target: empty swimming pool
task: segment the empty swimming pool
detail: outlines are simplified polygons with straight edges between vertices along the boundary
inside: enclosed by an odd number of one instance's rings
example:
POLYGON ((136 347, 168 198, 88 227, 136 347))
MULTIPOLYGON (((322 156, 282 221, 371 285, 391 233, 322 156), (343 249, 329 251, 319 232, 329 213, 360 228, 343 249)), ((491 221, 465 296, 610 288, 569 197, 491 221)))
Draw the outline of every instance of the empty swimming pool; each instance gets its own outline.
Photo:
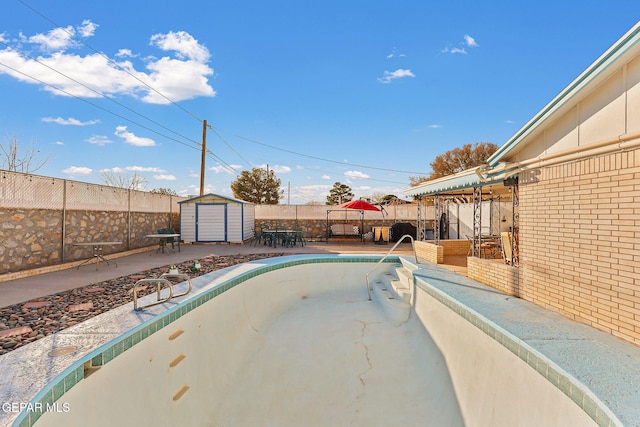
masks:
POLYGON ((116 334, 104 344, 87 352, 77 351, 68 367, 54 377, 31 401, 46 403, 53 400, 68 411, 23 411, 15 421, 41 426, 78 425, 202 425, 225 426, 265 425, 372 426, 405 425, 595 425, 595 421, 573 400, 510 350, 500 343, 436 295, 409 272, 418 267, 397 257, 390 258, 372 273, 373 301, 368 299, 365 277, 380 257, 368 256, 293 256, 253 262, 194 280, 194 293, 140 313, 127 306, 105 320, 98 317, 68 334, 116 334), (408 289, 396 289, 402 276, 408 278, 408 289))

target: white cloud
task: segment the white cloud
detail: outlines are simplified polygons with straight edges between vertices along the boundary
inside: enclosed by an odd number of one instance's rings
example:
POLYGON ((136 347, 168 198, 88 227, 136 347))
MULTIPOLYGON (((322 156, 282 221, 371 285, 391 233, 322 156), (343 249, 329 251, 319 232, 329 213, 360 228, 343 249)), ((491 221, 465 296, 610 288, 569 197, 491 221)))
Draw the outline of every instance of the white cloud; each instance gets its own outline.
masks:
POLYGON ((370 177, 370 176, 360 171, 346 171, 344 174, 346 177, 356 179, 366 179, 370 177))
MULTIPOLYGON (((232 175, 236 175, 238 171, 243 169, 242 165, 228 165, 232 168, 231 170, 228 166, 224 165, 217 164, 216 166, 209 167, 208 170, 210 170, 217 174, 220 173, 226 173, 232 175)), ((200 175, 199 173, 195 173, 191 176, 199 177, 200 175)))
POLYGON ((80 36, 87 38, 93 36, 95 32, 99 25, 96 24, 89 20, 84 20, 81 25, 77 27, 78 33, 79 31, 80 36))
POLYGON ((63 145, 65 144, 61 141, 57 141, 53 144, 58 145, 63 145))
POLYGON ((329 180, 332 178, 328 175, 322 175, 321 178, 323 180, 329 180))
POLYGON ((392 72, 386 70, 383 77, 376 79, 380 82, 386 84, 390 83, 393 80, 406 77, 416 77, 409 69, 398 69, 392 72))
POLYGON ((274 165, 260 164, 262 165, 258 165, 255 167, 259 168, 272 171, 277 174, 285 174, 291 172, 292 169, 288 166, 280 165, 274 165))
POLYGON ((213 70, 204 63, 200 63, 192 60, 185 61, 164 57, 157 61, 148 64, 147 67, 151 72, 148 76, 147 82, 159 92, 153 91, 148 90, 146 95, 142 99, 143 101, 156 104, 166 104, 170 101, 157 93, 160 92, 173 101, 191 99, 197 96, 215 96, 216 92, 208 83, 206 76, 213 74, 213 70))
POLYGON ((114 134, 119 137, 125 140, 125 142, 131 145, 136 146, 156 146, 155 141, 149 138, 139 137, 132 133, 127 131, 127 126, 118 126, 114 134))
MULTIPOLYGON (((291 172, 291 168, 287 166, 281 165, 271 165, 273 166, 269 166, 269 169, 273 171, 274 173, 279 174, 285 174, 291 172)), ((262 165, 261 168, 266 169, 268 165, 262 165)))
POLYGON ((470 47, 477 47, 479 46, 473 37, 469 36, 470 35, 465 35, 464 37, 466 45, 470 47))
MULTIPOLYGON (((104 96, 123 95, 134 97, 148 103, 166 104, 202 96, 215 96, 215 92, 208 82, 208 77, 215 73, 208 64, 210 57, 209 50, 186 32, 158 34, 151 37, 151 46, 173 53, 160 58, 149 56, 141 64, 147 70, 139 71, 134 63, 124 58, 136 58, 140 56, 123 47, 119 49, 115 57, 121 60, 111 59, 100 53, 79 54, 67 53, 67 49, 83 47, 74 38, 76 31, 71 25, 64 28, 56 28, 45 34, 37 34, 29 37, 23 35, 15 42, 20 44, 31 43, 44 53, 35 59, 21 56, 18 49, 8 46, 0 52, 0 62, 8 67, 0 67, 0 74, 7 74, 19 81, 43 86, 44 90, 59 96, 71 96, 93 98, 104 96)), ((90 21, 84 21, 77 31, 78 35, 87 37, 92 35, 99 26, 90 21)), ((5 40, 9 38, 4 32, 1 37, 5 40)))
POLYGON ((432 124, 428 126, 428 128, 437 129, 441 128, 444 126, 437 124, 432 124))
POLYGON ((322 185, 315 185, 299 186, 295 186, 291 188, 291 197, 293 203, 305 203, 311 201, 315 201, 323 203, 326 199, 332 186, 333 185, 326 184, 322 185))
POLYGON ((137 55, 134 55, 130 49, 119 49, 117 53, 114 55, 117 57, 134 57, 137 55))
POLYGON ((128 166, 124 169, 128 171, 139 172, 154 172, 158 173, 165 172, 163 169, 155 167, 151 167, 133 166, 128 166))
POLYGON ((112 142, 107 136, 99 135, 94 135, 84 140, 85 141, 95 145, 102 146, 106 144, 112 143, 112 142))
POLYGON ((77 176, 83 176, 90 175, 93 171, 91 168, 85 167, 70 166, 70 167, 62 171, 64 173, 72 177, 77 176))
POLYGON ((153 178, 157 180, 163 180, 172 181, 176 180, 176 177, 173 175, 161 174, 159 175, 154 175, 153 178))
POLYGON ((391 53, 389 53, 386 57, 387 59, 391 59, 395 57, 406 57, 406 55, 402 53, 398 53, 397 50, 398 49, 394 47, 391 53))
POLYGON ((156 46, 165 51, 175 51, 179 59, 187 59, 194 60, 198 62, 207 62, 210 58, 210 54, 207 48, 199 44, 197 40, 187 32, 183 31, 173 32, 172 31, 166 34, 156 34, 151 37, 150 44, 156 46))
POLYGON ((464 41, 460 42, 458 47, 446 47, 441 51, 442 53, 457 54, 462 54, 466 55, 468 53, 465 47, 469 47, 474 48, 479 46, 475 39, 469 35, 464 35, 464 41))
POLYGON ((449 53, 454 54, 465 54, 466 56, 467 52, 466 49, 462 48, 453 48, 449 50, 449 53))
POLYGON ((98 120, 92 120, 85 122, 79 120, 71 117, 67 119, 60 117, 52 118, 54 117, 45 117, 41 119, 43 122, 61 124, 59 125, 64 125, 83 126, 96 124, 101 122, 98 120))
POLYGON ((71 25, 64 28, 55 28, 45 34, 37 34, 27 38, 27 41, 34 44, 39 45, 42 50, 49 51, 62 51, 77 44, 74 40, 75 31, 71 25))
POLYGON ((124 173, 125 171, 125 169, 118 167, 112 167, 114 168, 109 168, 101 169, 100 172, 102 173, 106 172, 119 173, 124 173))

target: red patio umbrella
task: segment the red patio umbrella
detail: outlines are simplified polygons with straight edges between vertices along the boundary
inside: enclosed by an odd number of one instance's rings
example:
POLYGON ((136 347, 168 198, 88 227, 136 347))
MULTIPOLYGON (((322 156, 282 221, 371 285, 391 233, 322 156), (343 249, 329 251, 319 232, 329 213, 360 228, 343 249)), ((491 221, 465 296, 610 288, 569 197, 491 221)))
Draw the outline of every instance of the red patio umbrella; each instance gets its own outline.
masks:
POLYGON ((336 208, 344 209, 365 210, 377 211, 381 211, 381 209, 363 200, 354 200, 337 205, 336 208))

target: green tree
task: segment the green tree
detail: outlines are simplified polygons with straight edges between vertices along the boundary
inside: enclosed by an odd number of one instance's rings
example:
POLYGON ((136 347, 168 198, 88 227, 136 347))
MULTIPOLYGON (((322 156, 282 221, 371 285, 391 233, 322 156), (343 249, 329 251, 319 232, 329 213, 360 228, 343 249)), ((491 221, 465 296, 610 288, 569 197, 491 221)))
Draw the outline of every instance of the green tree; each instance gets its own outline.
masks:
POLYGON ((435 157, 434 161, 430 164, 432 171, 428 177, 410 177, 410 184, 414 186, 426 181, 450 175, 484 164, 487 160, 499 147, 495 144, 487 142, 466 144, 461 147, 453 149, 435 157))
POLYGON ((335 205, 347 202, 352 200, 354 196, 351 188, 347 185, 339 182, 335 182, 327 198, 326 205, 335 205))
POLYGON ((253 168, 251 171, 243 170, 236 180, 230 186, 235 198, 257 204, 278 204, 283 192, 280 188, 281 184, 281 180, 275 177, 274 171, 260 168, 253 168))

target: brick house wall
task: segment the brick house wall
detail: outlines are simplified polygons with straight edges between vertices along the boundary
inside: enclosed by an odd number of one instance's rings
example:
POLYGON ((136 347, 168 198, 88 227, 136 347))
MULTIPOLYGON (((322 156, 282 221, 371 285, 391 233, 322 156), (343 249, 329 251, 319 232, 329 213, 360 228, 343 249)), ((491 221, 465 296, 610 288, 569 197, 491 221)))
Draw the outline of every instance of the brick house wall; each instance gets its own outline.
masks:
POLYGON ((519 296, 549 309, 557 311, 571 318, 640 345, 640 149, 576 161, 569 163, 520 173, 520 239, 519 296))

